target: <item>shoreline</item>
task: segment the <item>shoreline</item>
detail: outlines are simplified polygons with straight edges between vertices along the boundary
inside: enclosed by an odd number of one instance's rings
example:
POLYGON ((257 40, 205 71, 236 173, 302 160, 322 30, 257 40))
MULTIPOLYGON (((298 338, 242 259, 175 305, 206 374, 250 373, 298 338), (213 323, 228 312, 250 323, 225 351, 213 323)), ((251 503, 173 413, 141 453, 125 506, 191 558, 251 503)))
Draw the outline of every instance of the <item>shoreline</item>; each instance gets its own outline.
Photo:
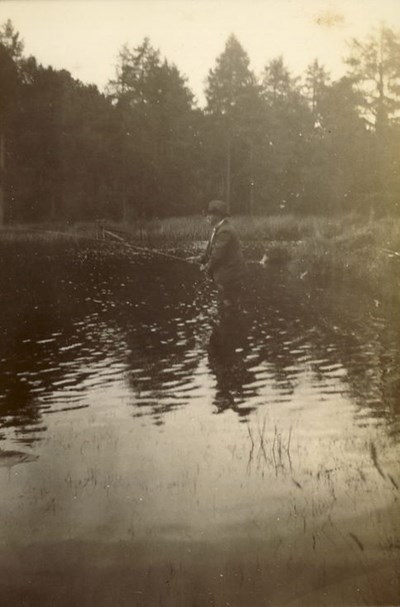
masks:
MULTIPOLYGON (((257 218, 239 217, 233 219, 241 238, 246 259, 255 265, 264 258, 266 264, 287 268, 291 277, 305 286, 317 281, 322 284, 357 283, 373 298, 397 305, 400 301, 400 218, 384 218, 374 221, 351 216, 332 219, 316 217, 299 218, 288 216, 284 217, 257 218)), ((135 222, 131 224, 110 224, 119 236, 114 242, 108 237, 102 240, 104 236, 98 223, 77 224, 73 226, 67 224, 6 226, 0 232, 0 245, 11 245, 25 240, 33 242, 58 242, 66 240, 79 244, 85 241, 113 242, 112 249, 126 251, 126 243, 146 249, 151 249, 185 258, 197 252, 206 245, 209 230, 202 217, 188 217, 135 222)))

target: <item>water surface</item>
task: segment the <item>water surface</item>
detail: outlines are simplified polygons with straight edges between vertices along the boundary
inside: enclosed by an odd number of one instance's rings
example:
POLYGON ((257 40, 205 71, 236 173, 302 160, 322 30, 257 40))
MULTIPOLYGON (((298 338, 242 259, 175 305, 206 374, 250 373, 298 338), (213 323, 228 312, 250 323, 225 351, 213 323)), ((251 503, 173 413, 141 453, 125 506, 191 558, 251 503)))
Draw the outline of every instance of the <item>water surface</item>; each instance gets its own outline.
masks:
POLYGON ((400 377, 398 315, 354 286, 310 285, 291 278, 285 267, 250 267, 241 314, 221 322, 217 315, 212 285, 204 283, 194 267, 160 258, 135 255, 103 243, 26 243, 2 244, 0 314, 0 517, 2 529, 0 594, 8 604, 39 605, 363 605, 396 604, 400 595, 399 464, 400 377))

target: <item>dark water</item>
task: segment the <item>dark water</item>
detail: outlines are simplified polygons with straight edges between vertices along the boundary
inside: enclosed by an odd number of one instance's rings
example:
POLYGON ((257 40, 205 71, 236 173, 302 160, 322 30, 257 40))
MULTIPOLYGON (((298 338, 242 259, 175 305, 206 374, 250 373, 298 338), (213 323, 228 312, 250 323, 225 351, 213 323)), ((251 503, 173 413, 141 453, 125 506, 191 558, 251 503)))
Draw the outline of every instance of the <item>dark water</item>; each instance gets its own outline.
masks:
POLYGON ((4 243, 1 248, 0 301, 0 514, 3 542, 1 560, 12 572, 0 588, 9 604, 150 605, 301 605, 398 604, 400 551, 399 514, 400 347, 398 314, 353 286, 311 285, 290 278, 286 268, 251 266, 246 284, 243 313, 220 322, 216 312, 212 285, 202 283, 195 267, 154 257, 134 256, 102 243, 4 243), (103 572, 120 576, 118 585, 102 585, 103 572))

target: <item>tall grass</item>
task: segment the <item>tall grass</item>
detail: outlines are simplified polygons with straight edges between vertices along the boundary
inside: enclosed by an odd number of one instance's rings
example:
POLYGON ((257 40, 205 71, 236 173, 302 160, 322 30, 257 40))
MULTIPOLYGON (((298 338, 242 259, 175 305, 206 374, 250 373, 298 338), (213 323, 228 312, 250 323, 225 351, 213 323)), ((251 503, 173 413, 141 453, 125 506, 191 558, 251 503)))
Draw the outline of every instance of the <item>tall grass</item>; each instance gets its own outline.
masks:
MULTIPOLYGON (((322 247, 339 247, 347 251, 369 246, 373 248, 397 251, 400 249, 400 218, 384 218, 374 221, 354 215, 348 215, 330 218, 313 216, 301 217, 293 215, 257 217, 240 216, 232 218, 242 241, 246 243, 261 243, 267 246, 271 243, 293 244, 304 247, 298 251, 315 253, 322 247)), ((136 221, 131 223, 109 223, 109 227, 116 230, 131 240, 162 247, 177 244, 188 244, 207 240, 210 233, 210 227, 203 216, 191 216, 136 221)), ((81 223, 72 225, 15 226, 0 230, 0 240, 54 240, 67 238, 98 237, 102 234, 99 226, 93 223, 81 223)))
POLYGON ((176 246, 185 243, 190 243, 207 240, 209 233, 209 228, 203 216, 191 216, 189 217, 174 217, 162 219, 141 220, 137 220, 128 224, 109 224, 111 229, 115 228, 124 232, 130 239, 143 245, 158 247, 167 247, 176 246))
POLYGON ((314 236, 301 241, 292 254, 290 269, 293 274, 314 280, 343 281, 360 284, 364 290, 373 293, 375 297, 394 302, 400 300, 400 219, 391 219, 385 218, 375 221, 351 221, 347 218, 340 221, 336 225, 326 226, 315 232, 314 236))
MULTIPOLYGON (((319 217, 313 216, 301 217, 294 215, 280 216, 258 216, 254 217, 244 216, 233 217, 232 220, 237 228, 242 240, 246 242, 274 241, 297 242, 305 239, 338 236, 350 225, 359 226, 364 225, 365 221, 356 216, 348 215, 336 218, 319 217)), ((164 244, 204 241, 209 237, 210 229, 203 216, 190 216, 148 220, 140 220, 127 224, 115 224, 110 226, 126 232, 132 239, 144 242, 163 245, 164 244)))
MULTIPOLYGON (((353 239, 368 235, 390 246, 399 242, 400 226, 400 219, 381 219, 375 222, 357 215, 345 215, 334 217, 309 216, 303 217, 289 214, 276 216, 239 216, 231 218, 244 242, 286 242, 295 243, 311 239, 353 239)), ((207 240, 211 230, 204 217, 200 216, 174 217, 162 219, 138 220, 128 223, 116 223, 108 222, 108 226, 124 233, 133 240, 162 246, 177 243, 187 243, 207 240)), ((74 224, 51 224, 14 226, 0 231, 0 238, 15 238, 28 236, 34 238, 36 233, 42 238, 54 238, 58 235, 70 235, 95 237, 99 232, 99 225, 81 222, 74 224)))
MULTIPOLYGON (((389 298, 400 297, 400 218, 383 218, 376 220, 355 215, 332 217, 300 217, 292 215, 263 217, 237 217, 231 218, 237 228, 248 259, 259 260, 266 253, 270 262, 287 263, 292 275, 310 278, 335 278, 346 277, 364 282, 365 286, 379 291, 389 298)), ((181 250, 184 254, 203 245, 210 235, 210 229, 203 215, 139 221, 127 224, 109 224, 132 242, 144 247, 181 250)), ((99 226, 94 224, 77 224, 64 226, 57 225, 56 230, 50 226, 42 226, 42 230, 32 226, 23 226, 0 230, 0 242, 17 243, 27 240, 39 244, 68 242, 80 247, 85 239, 102 236, 99 226)))

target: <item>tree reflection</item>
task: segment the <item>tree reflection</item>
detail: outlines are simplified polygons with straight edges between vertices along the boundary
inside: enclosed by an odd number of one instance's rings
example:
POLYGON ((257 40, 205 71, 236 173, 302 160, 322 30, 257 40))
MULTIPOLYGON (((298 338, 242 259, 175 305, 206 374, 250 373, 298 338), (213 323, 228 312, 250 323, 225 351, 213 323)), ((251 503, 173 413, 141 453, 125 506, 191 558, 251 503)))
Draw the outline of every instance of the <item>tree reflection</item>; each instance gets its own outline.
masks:
POLYGON ((397 314, 379 316, 373 304, 362 302, 358 290, 345 287, 343 301, 339 302, 337 284, 323 289, 291 280, 284 270, 255 268, 245 292, 244 312, 221 316, 210 325, 211 293, 206 289, 196 297, 196 276, 189 265, 153 259, 130 259, 123 251, 119 257, 93 246, 83 256, 80 250, 70 249, 64 244, 57 249, 41 248, 19 244, 19 256, 12 250, 4 250, 0 285, 3 289, 0 304, 0 427, 14 429, 22 440, 31 441, 35 429, 42 432, 44 415, 52 410, 83 405, 85 393, 93 386, 122 379, 131 396, 132 416, 150 415, 157 424, 164 423, 166 413, 188 404, 203 380, 200 364, 206 360, 217 383, 213 399, 216 414, 231 409, 242 422, 260 404, 296 399, 296 389, 302 380, 317 398, 332 398, 343 394, 357 406, 356 418, 383 418, 391 428, 400 421, 400 358, 397 314), (43 273, 44 261, 49 269, 43 273))

